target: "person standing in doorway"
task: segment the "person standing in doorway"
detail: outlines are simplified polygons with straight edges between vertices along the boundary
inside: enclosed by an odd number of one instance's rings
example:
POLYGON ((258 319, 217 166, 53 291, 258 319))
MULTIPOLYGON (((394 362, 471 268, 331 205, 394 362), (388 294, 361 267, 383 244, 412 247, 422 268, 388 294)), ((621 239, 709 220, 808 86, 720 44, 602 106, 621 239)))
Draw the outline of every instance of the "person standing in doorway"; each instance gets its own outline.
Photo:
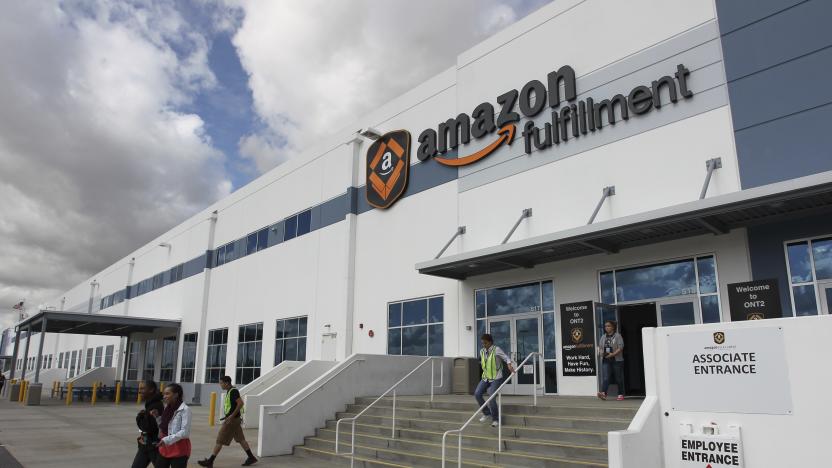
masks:
POLYGON ((152 413, 158 420, 160 441, 156 444, 158 451, 158 455, 155 468, 186 468, 191 452, 190 432, 192 416, 190 408, 183 401, 183 390, 181 386, 174 383, 166 386, 163 395, 165 406, 160 417, 155 409, 152 413))
MULTIPOLYGON (((481 407, 485 404, 484 394, 493 395, 504 381, 514 372, 514 366, 512 361, 508 355, 498 346, 494 345, 492 336, 489 334, 482 334, 481 339, 482 348, 479 351, 480 363, 482 370, 482 377, 475 391, 474 397, 481 407), (509 376, 504 376, 503 371, 503 367, 507 367, 509 371, 509 376)), ((497 427, 500 423, 500 419, 496 399, 492 399, 487 407, 482 408, 483 415, 480 419, 480 422, 486 422, 489 418, 492 419, 491 427, 497 427)))
POLYGON ((225 392, 223 399, 223 411, 224 417, 220 419, 222 422, 212 454, 209 458, 198 461, 199 465, 206 467, 212 467, 213 463, 223 446, 229 446, 232 440, 236 441, 240 444, 247 455, 247 459, 242 464, 242 466, 249 466, 255 464, 258 460, 253 454, 247 441, 241 426, 242 422, 242 414, 244 411, 244 402, 238 390, 232 384, 231 377, 227 376, 220 377, 220 386, 225 392))
POLYGON ((159 430, 155 415, 161 415, 164 408, 162 395, 158 390, 156 383, 151 380, 147 380, 144 384, 142 396, 144 403, 144 409, 139 412, 136 417, 136 423, 141 433, 137 438, 138 448, 132 464, 132 468, 147 468, 151 463, 155 466, 157 455, 157 450, 155 445, 159 440, 158 434, 159 430))
POLYGON ((601 400, 606 400, 609 387, 614 380, 618 388, 618 401, 623 401, 625 393, 624 368, 624 359, 623 355, 624 343, 623 339, 617 331, 617 324, 613 321, 606 321, 604 325, 605 333, 601 340, 601 353, 603 357, 603 375, 601 391, 597 395, 601 400))

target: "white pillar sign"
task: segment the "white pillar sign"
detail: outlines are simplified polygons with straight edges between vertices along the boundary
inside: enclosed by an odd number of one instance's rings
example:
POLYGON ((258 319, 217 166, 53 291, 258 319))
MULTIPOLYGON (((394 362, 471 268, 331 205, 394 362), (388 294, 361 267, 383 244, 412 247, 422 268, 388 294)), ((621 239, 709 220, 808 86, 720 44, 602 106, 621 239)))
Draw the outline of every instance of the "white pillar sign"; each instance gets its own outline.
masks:
POLYGON ((793 409, 785 353, 783 330, 779 327, 754 327, 754 328, 681 332, 668 331, 668 354, 672 409, 676 411, 690 411, 771 414, 791 414, 793 409))

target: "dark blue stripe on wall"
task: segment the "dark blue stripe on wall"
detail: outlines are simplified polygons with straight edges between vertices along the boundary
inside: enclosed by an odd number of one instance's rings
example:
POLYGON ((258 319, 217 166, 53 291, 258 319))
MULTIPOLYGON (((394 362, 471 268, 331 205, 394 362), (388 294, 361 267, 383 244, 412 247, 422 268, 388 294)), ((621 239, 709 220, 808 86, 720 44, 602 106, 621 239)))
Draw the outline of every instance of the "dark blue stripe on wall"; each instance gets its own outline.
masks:
POLYGON ((821 172, 832 170, 832 133, 828 129, 832 100, 832 87, 829 82, 829 65, 832 61, 832 28, 827 24, 832 16, 832 2, 824 0, 758 0, 751 2, 739 2, 732 0, 717 0, 717 6, 737 149, 742 188, 749 188, 821 172))

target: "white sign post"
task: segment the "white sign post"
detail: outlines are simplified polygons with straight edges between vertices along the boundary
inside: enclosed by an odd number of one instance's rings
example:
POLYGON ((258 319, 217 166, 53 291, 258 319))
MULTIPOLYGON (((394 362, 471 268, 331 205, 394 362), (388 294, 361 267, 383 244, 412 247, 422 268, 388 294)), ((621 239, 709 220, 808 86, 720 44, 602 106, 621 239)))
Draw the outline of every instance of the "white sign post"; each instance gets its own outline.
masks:
POLYGON ((782 328, 778 327, 757 327, 722 331, 694 331, 668 334, 669 360, 669 372, 671 392, 671 407, 676 411, 719 412, 769 414, 791 414, 793 409, 782 328))

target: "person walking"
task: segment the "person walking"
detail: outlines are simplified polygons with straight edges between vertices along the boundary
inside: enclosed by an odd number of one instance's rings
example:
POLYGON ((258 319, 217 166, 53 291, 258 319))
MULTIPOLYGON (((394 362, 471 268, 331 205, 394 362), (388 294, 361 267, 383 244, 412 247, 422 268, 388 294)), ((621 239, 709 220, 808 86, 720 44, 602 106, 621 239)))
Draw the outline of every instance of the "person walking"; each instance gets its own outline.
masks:
POLYGON ((2 373, 0 373, 0 395, 2 394, 4 386, 5 386, 6 378, 4 374, 2 373))
MULTIPOLYGON (((482 334, 481 339, 482 348, 479 350, 480 364, 483 371, 481 380, 477 386, 474 396, 481 408, 485 404, 485 400, 483 396, 487 391, 489 395, 493 395, 504 381, 514 372, 514 364, 510 357, 498 346, 494 345, 492 336, 489 334, 482 334), (509 376, 504 377, 503 372, 503 367, 507 367, 509 371, 509 376)), ((492 399, 487 407, 482 408, 483 415, 480 419, 480 422, 486 422, 489 418, 492 419, 491 427, 497 427, 500 423, 500 419, 496 399, 492 399)))
POLYGON ((602 389, 597 395, 599 399, 607 400, 607 392, 613 379, 618 388, 618 401, 623 401, 625 393, 624 368, 624 359, 623 355, 624 343, 623 339, 617 331, 617 324, 613 321, 606 321, 604 325, 605 333, 601 340, 601 353, 603 357, 602 365, 603 369, 602 389))
POLYGON ((157 421, 153 414, 162 414, 164 408, 162 395, 158 390, 157 384, 152 380, 146 380, 142 392, 142 397, 144 401, 144 409, 139 412, 136 417, 136 424, 141 432, 137 439, 138 448, 135 456, 131 468, 147 468, 149 464, 153 463, 155 467, 158 452, 155 444, 159 441, 159 429, 157 421))
POLYGON ((183 388, 178 384, 173 383, 166 386, 163 394, 165 405, 160 417, 154 409, 153 413, 159 424, 160 439, 157 444, 158 454, 156 468, 186 468, 191 452, 191 443, 189 438, 191 427, 191 409, 183 402, 183 388))
POLYGON ((245 435, 241 426, 242 422, 242 414, 244 411, 244 402, 238 390, 232 384, 232 380, 230 376, 224 376, 220 378, 220 386, 225 392, 223 399, 223 416, 220 428, 212 454, 209 458, 198 461, 198 464, 204 467, 212 467, 213 463, 223 446, 229 446, 232 440, 239 443, 247 455, 247 459, 242 464, 242 466, 249 466, 255 464, 258 460, 252 452, 248 443, 245 439, 245 435))

